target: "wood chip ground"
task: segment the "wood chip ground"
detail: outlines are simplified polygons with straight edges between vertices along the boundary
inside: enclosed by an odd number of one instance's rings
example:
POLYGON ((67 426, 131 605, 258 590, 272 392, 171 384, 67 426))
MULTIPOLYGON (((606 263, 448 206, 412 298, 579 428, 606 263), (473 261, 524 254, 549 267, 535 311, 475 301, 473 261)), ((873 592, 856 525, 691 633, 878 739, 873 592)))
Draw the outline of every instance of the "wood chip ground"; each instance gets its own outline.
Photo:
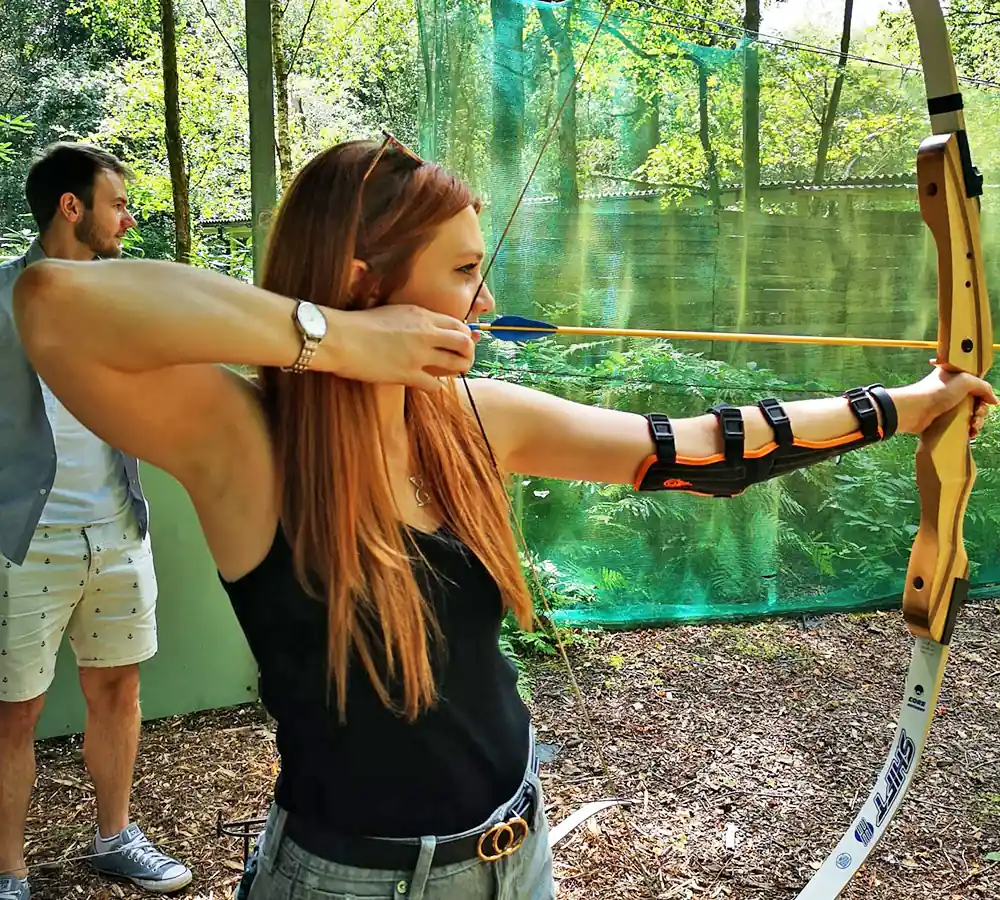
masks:
MULTIPOLYGON (((540 741, 556 755, 543 769, 550 822, 557 822, 586 802, 614 795, 635 801, 622 815, 609 810, 570 835, 555 851, 559 900, 791 900, 839 837, 869 788, 888 750, 912 643, 898 613, 826 617, 807 626, 794 622, 583 635, 570 652, 594 728, 589 737, 563 671, 557 663, 529 663, 531 701, 540 741), (606 784, 593 739, 599 742, 615 783, 606 784)), ((895 822, 842 900, 1000 900, 1000 839, 1000 601, 971 605, 960 619, 937 715, 918 778, 895 822)), ((258 704, 146 723, 134 790, 134 815, 154 841, 192 866, 196 880, 180 895, 188 900, 229 900, 241 868, 240 841, 216 836, 217 820, 259 816, 266 808, 278 761, 272 731, 258 704)), ((27 847, 35 900, 134 900, 147 895, 98 879, 73 857, 85 853, 95 822, 93 792, 82 763, 78 738, 39 743, 37 788, 31 809, 27 847)))

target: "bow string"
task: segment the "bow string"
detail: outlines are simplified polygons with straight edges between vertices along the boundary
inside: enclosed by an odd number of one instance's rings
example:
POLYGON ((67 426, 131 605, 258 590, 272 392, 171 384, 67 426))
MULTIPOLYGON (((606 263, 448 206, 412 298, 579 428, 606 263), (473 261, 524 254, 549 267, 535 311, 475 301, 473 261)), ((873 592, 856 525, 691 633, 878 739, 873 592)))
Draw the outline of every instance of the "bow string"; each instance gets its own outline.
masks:
MULTIPOLYGON (((510 520, 522 550, 534 592, 540 599, 550 622, 554 639, 574 697, 606 783, 617 793, 618 789, 605 756, 602 742, 596 738, 593 721, 558 627, 554 622, 552 607, 535 565, 509 496, 505 490, 510 520)), ((582 58, 550 124, 546 130, 539 150, 487 263, 482 271, 479 284, 464 319, 468 320, 485 285, 487 276, 495 263, 552 138, 559 126, 564 112, 575 90, 595 45, 614 6, 615 0, 605 0, 603 12, 588 43, 582 58)), ((554 845, 584 820, 583 812, 588 817, 614 805, 619 811, 621 822, 627 834, 626 846, 633 864, 655 895, 657 888, 652 876, 636 855, 633 827, 621 810, 632 801, 617 798, 589 804, 563 824, 571 827, 552 829, 550 845, 554 845)), ((503 476, 467 380, 463 374, 462 380, 467 398, 497 476, 503 481, 503 476)))

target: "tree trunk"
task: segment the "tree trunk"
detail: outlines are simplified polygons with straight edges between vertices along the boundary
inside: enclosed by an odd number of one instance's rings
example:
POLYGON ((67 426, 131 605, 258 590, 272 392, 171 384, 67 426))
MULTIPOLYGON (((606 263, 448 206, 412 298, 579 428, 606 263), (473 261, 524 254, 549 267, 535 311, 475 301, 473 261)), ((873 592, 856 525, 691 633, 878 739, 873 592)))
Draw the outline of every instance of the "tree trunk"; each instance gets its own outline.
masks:
POLYGON ((824 113, 813 180, 813 184, 818 185, 824 183, 828 154, 833 140, 833 132, 846 73, 847 59, 850 48, 853 7, 853 0, 845 0, 843 25, 837 73, 832 91, 824 113))
POLYGON ((277 149, 280 173, 280 180, 282 187, 287 187, 293 177, 290 143, 289 116, 288 73, 282 40, 284 10, 282 0, 271 0, 272 46, 272 63, 274 71, 277 149))
MULTIPOLYGON (((744 209, 758 211, 760 203, 760 149, 759 140, 760 118, 760 87, 758 54, 755 44, 749 44, 745 50, 743 93, 743 157, 744 179, 744 209)), ((744 28, 752 40, 756 41, 760 26, 760 0, 747 0, 744 19, 744 28)))
POLYGON ((566 100, 558 127, 559 151, 559 203, 565 209, 575 209, 579 204, 579 194, 577 148, 576 97, 574 82, 576 71, 570 31, 572 22, 573 8, 571 3, 561 27, 553 11, 542 6, 537 9, 547 38, 556 56, 558 68, 556 95, 557 105, 566 100))
MULTIPOLYGON (((523 76, 523 36, 525 21, 525 7, 517 0, 491 0, 494 46, 492 73, 493 130, 491 146, 491 223, 494 243, 499 241, 522 185, 520 166, 523 144, 523 129, 525 102, 523 76)), ((494 268, 495 275, 494 292, 502 292, 506 280, 506 254, 501 253, 494 268)))
POLYGON ((435 116, 432 123, 431 135, 433 152, 430 159, 440 160, 439 129, 443 123, 442 113, 450 118, 454 115, 454 109, 446 108, 448 79, 450 74, 446 66, 449 16, 446 7, 447 0, 435 0, 434 71, 434 98, 435 116))
POLYGON ((419 150, 422 156, 433 161, 438 158, 436 137, 437 131, 439 84, 440 75, 441 23, 438 14, 439 0, 415 0, 418 32, 419 48, 423 67, 424 87, 418 111, 419 150))
POLYGON ((709 202, 713 209, 718 209, 720 204, 720 188, 716 155, 711 142, 709 125, 708 82, 707 67, 698 61, 694 60, 698 73, 699 95, 699 135, 706 161, 709 202))
POLYGON ((165 141, 170 172, 174 210, 175 258, 178 262, 189 263, 191 254, 191 241, 189 188, 180 125, 178 68, 177 64, 174 5, 173 0, 160 0, 161 10, 161 35, 165 114, 165 141))
POLYGON ((629 167, 633 172, 645 164, 651 151, 657 147, 660 141, 660 124, 659 107, 662 99, 658 91, 648 98, 645 93, 645 86, 640 82, 636 109, 630 120, 633 144, 629 167))

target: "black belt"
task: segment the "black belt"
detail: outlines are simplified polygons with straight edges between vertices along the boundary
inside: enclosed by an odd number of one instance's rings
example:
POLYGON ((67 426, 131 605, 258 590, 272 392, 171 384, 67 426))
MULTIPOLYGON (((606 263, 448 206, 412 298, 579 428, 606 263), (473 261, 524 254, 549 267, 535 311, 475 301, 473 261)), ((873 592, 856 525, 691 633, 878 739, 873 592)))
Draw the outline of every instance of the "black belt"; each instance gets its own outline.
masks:
MULTIPOLYGON (((381 870, 410 870, 416 867, 421 849, 419 843, 348 835, 324 830, 288 813, 284 832, 293 842, 307 852, 328 861, 348 866, 381 870)), ((464 837, 438 841, 434 852, 433 865, 438 866, 461 862, 478 857, 489 863, 512 854, 522 845, 531 828, 537 804, 536 791, 527 781, 509 807, 506 820, 464 837)))

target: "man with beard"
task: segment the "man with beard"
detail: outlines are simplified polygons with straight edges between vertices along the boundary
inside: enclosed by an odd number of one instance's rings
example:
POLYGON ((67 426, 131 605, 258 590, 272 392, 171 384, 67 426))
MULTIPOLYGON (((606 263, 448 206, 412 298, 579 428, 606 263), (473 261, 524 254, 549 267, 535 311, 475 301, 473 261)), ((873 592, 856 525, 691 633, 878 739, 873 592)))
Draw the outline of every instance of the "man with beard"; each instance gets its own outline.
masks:
POLYGON ((155 614, 156 583, 147 528, 148 512, 139 481, 137 463, 84 428, 38 377, 23 353, 12 316, 12 286, 25 267, 45 258, 88 260, 120 256, 124 234, 137 223, 127 209, 126 168, 112 154, 86 144, 60 143, 50 146, 30 169, 24 192, 40 233, 25 255, 0 267, 0 665, 0 900, 28 900, 30 893, 24 856, 25 825, 35 774, 33 735, 51 681, 63 635, 67 633, 76 657, 87 713, 83 756, 96 790, 98 829, 86 855, 96 871, 162 894, 187 886, 192 876, 187 867, 157 850, 129 816, 129 803, 140 728, 138 663, 155 655, 157 644, 155 614))

